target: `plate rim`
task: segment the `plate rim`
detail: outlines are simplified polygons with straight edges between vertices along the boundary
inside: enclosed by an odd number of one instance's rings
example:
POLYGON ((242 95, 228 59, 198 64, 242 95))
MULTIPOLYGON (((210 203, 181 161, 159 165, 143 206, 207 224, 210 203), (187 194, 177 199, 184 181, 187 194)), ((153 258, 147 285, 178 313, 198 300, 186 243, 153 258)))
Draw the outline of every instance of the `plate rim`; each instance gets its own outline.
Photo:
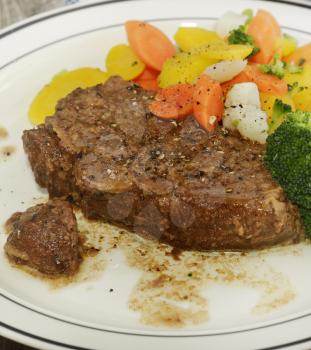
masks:
MULTIPOLYGON (((56 9, 51 10, 35 15, 29 17, 1 29, 0 32, 0 40, 7 36, 12 34, 29 26, 49 19, 55 17, 82 10, 93 7, 101 6, 106 5, 110 5, 114 3, 128 2, 135 1, 153 1, 151 0, 94 0, 86 4, 82 3, 73 4, 68 7, 64 6, 56 9)), ((289 0, 253 0, 260 2, 265 1, 263 2, 279 3, 279 4, 292 6, 304 8, 311 10, 311 4, 306 3, 302 3, 289 0)))
MULTIPOLYGON (((2 288, 0 286, 0 296, 1 296, 22 307, 31 311, 58 321, 92 330, 97 330, 103 332, 109 332, 119 334, 130 334, 158 337, 168 337, 172 338, 177 337, 197 337, 204 336, 237 334, 276 326, 311 316, 311 310, 307 313, 298 313, 290 319, 283 319, 286 317, 282 317, 277 321, 267 321, 249 328, 238 329, 230 328, 226 331, 220 332, 215 331, 208 334, 202 334, 200 330, 195 334, 192 333, 196 332, 191 330, 192 334, 188 334, 176 335, 175 332, 164 334, 145 334, 153 331, 139 331, 132 329, 113 329, 116 327, 109 327, 101 328, 91 324, 78 323, 75 319, 71 319, 68 317, 62 318, 52 312, 45 312, 31 303, 24 303, 18 298, 4 292, 1 292, 2 288)), ((81 32, 53 41, 29 51, 0 67, 0 71, 29 55, 58 43, 99 31, 106 30, 123 26, 123 23, 116 23, 116 24, 104 26, 81 32)), ((198 21, 203 20, 215 20, 217 17, 204 17, 191 16, 187 17, 177 17, 155 18, 146 19, 147 22, 158 22, 186 20, 198 21)), ((281 27, 287 29, 301 33, 306 34, 311 36, 311 31, 309 32, 289 27, 283 26, 281 27)), ((116 2, 123 2, 128 0, 116 0, 116 2)))
MULTIPOLYGON (((19 22, 0 31, 0 40, 16 32, 34 24, 45 21, 54 17, 93 7, 113 4, 123 2, 130 2, 134 0, 102 0, 100 1, 93 1, 87 4, 80 4, 74 5, 69 8, 62 8, 46 12, 36 16, 31 17, 23 21, 19 22)), ((57 342, 49 339, 34 335, 6 324, 0 321, 0 329, 5 328, 28 338, 34 339, 54 345, 71 349, 84 350, 89 348, 79 347, 57 342)), ((70 39, 70 38, 88 34, 88 33, 120 26, 122 24, 118 23, 113 25, 94 29, 69 36, 63 38, 49 43, 43 46, 41 46, 22 55, 0 67, 1 70, 11 64, 24 57, 53 44, 70 39)), ((172 338, 176 337, 180 338, 185 337, 205 337, 208 335, 151 335, 105 330, 101 329, 101 331, 116 333, 129 336, 136 335, 147 337, 167 337, 172 338)), ((260 350, 277 349, 281 349, 285 347, 294 346, 311 341, 311 337, 309 337, 284 344, 260 349, 260 350)), ((291 1, 279 0, 262 0, 268 2, 277 3, 301 7, 311 10, 311 4, 295 3, 291 1)), ((298 318, 309 317, 311 314, 308 314, 278 323, 264 326, 257 328, 265 328, 284 323, 294 321, 298 318)), ((33 312, 39 313, 43 316, 50 317, 62 322, 68 322, 32 309, 20 303, 17 303, 21 306, 28 309, 33 312)), ((284 28, 311 35, 311 32, 307 32, 302 30, 288 27, 282 27, 284 28)), ((258 329, 254 328, 251 329, 241 330, 232 333, 240 333, 247 332, 258 329)), ((162 20, 173 20, 184 19, 181 17, 174 18, 163 18, 162 20)), ((191 16, 186 19, 207 19, 207 17, 191 17, 191 16)), ((17 302, 0 293, 0 297, 3 297, 15 303, 17 302)), ((156 18, 149 21, 162 21, 160 19, 156 18)), ((212 336, 217 335, 222 335, 223 333, 211 334, 212 336)), ((73 323, 73 325, 80 327, 82 325, 73 323)), ((32 342, 30 346, 36 346, 32 342)), ((5 335, 14 340, 15 338, 5 335)), ((138 0, 141 1, 148 1, 146 0, 138 0)), ((233 332, 226 332, 230 334, 233 332)), ((209 19, 214 19, 210 17, 209 19)))

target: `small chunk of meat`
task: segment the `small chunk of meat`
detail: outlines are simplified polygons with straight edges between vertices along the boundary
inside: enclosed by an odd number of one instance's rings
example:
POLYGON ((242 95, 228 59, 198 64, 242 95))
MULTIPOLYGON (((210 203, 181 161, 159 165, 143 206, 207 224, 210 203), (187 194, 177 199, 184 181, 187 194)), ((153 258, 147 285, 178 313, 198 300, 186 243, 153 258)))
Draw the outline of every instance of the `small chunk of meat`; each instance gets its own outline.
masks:
POLYGON ((10 261, 18 265, 25 265, 42 273, 49 276, 64 275, 73 275, 78 271, 81 260, 79 241, 79 235, 76 221, 71 204, 61 199, 53 199, 44 204, 40 204, 32 207, 23 212, 18 212, 12 215, 10 219, 6 222, 6 227, 9 234, 5 247, 5 251, 10 261))

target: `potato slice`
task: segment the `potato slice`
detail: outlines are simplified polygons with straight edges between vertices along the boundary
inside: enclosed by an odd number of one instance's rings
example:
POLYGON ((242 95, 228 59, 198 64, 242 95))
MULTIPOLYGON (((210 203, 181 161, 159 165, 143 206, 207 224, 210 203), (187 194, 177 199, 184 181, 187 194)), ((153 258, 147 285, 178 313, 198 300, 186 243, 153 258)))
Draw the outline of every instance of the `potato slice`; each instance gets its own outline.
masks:
POLYGON ((276 48, 278 52, 279 49, 283 57, 291 54, 295 51, 297 47, 297 43, 296 39, 289 35, 285 34, 284 35, 278 38, 276 44, 276 48))
POLYGON ((284 79, 287 83, 293 86, 293 89, 291 93, 291 96, 296 108, 305 111, 311 111, 311 66, 310 64, 305 64, 301 73, 297 73, 293 74, 289 73, 286 73, 284 79))
POLYGON ((193 49, 207 44, 219 42, 225 42, 216 32, 207 30, 203 28, 195 27, 180 27, 174 36, 174 38, 179 48, 184 51, 189 51, 193 49))
POLYGON ((38 92, 31 104, 28 113, 29 119, 34 124, 40 124, 44 122, 46 117, 54 114, 56 105, 59 100, 67 95, 78 87, 83 88, 97 85, 106 81, 108 77, 107 73, 95 68, 80 68, 70 71, 64 71, 54 76, 51 81, 38 92))
POLYGON ((304 111, 311 112, 311 96, 310 98, 311 92, 311 86, 307 86, 303 88, 304 89, 293 94, 293 100, 297 109, 300 110, 304 111))
POLYGON ((303 67, 303 71, 300 73, 289 73, 287 72, 284 77, 284 79, 287 83, 292 85, 296 83, 300 86, 311 86, 311 65, 309 64, 305 64, 303 67))
POLYGON ((121 76, 125 80, 131 80, 139 76, 143 72, 145 68, 145 64, 143 63, 129 46, 124 44, 120 44, 115 46, 111 48, 106 58, 106 68, 109 75, 117 75, 121 76))
POLYGON ((158 85, 162 88, 181 83, 193 83, 197 77, 201 74, 208 65, 215 63, 215 60, 211 60, 204 58, 201 54, 191 53, 192 52, 187 53, 181 52, 183 53, 179 53, 172 58, 167 60, 164 64, 161 72, 158 78, 158 85))
POLYGON ((192 50, 191 52, 199 54, 203 56, 207 59, 216 60, 218 61, 223 60, 243 60, 251 54, 253 47, 248 45, 232 45, 224 43, 212 43, 192 50))
POLYGON ((291 96, 290 95, 280 96, 276 96, 271 94, 265 93, 260 93, 260 99, 261 109, 267 114, 268 118, 268 123, 271 119, 272 117, 272 111, 275 100, 278 99, 282 101, 282 102, 291 106, 293 111, 295 111, 295 105, 293 100, 291 96))

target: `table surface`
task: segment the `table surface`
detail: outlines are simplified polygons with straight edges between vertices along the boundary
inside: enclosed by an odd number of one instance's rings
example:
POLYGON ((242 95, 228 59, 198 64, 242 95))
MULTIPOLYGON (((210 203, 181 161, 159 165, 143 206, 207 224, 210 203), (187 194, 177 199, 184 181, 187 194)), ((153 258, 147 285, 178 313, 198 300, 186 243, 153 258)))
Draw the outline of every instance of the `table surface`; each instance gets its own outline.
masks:
MULTIPOLYGON (((7 26, 22 19, 44 11, 52 9, 63 5, 64 1, 62 0, 0 0, 0 28, 7 26)), ((0 336, 0 350, 32 350, 32 348, 12 341, 7 339, 0 336)))

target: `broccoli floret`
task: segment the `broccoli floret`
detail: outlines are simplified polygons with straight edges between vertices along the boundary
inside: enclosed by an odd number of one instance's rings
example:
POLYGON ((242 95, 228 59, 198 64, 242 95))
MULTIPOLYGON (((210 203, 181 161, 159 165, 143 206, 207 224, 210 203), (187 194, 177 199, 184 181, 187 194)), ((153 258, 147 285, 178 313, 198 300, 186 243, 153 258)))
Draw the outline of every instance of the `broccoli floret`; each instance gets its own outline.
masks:
POLYGON ((303 219, 306 233, 311 239, 311 210, 301 207, 300 210, 301 216, 303 219))
POLYGON ((282 124, 287 113, 291 112, 292 110, 291 106, 282 102, 281 100, 277 99, 276 99, 273 105, 271 123, 270 121, 269 126, 268 133, 271 134, 282 124))
POLYGON ((296 73, 300 73, 303 71, 303 67, 298 65, 292 64, 291 63, 287 64, 285 62, 281 61, 279 54, 275 54, 274 57, 272 64, 263 64, 259 65, 259 69, 263 72, 265 73, 274 75, 281 79, 283 78, 286 72, 293 74, 296 73))
POLYGON ((253 45, 254 43, 254 39, 249 35, 245 32, 245 26, 240 25, 237 29, 234 29, 229 32, 228 41, 229 44, 244 44, 253 45))
POLYGON ((272 175, 279 183, 283 188, 291 201, 304 208, 311 209, 311 112, 296 111, 287 114, 284 122, 276 129, 274 133, 268 136, 267 140, 267 144, 265 162, 272 175))
POLYGON ((253 37, 249 35, 245 32, 245 26, 239 26, 238 29, 234 29, 230 31, 228 38, 228 43, 231 44, 239 44, 248 45, 253 47, 253 50, 249 56, 249 57, 259 52, 259 48, 255 47, 255 43, 253 37))
POLYGON ((282 186, 288 197, 292 202, 298 205, 306 229, 306 233, 311 237, 311 112, 296 111, 287 114, 283 123, 276 129, 274 133, 268 136, 265 160, 265 164, 278 183, 282 186))
POLYGON ((284 77, 285 73, 285 63, 280 60, 280 58, 279 54, 275 54, 274 56, 273 63, 271 64, 263 64, 259 65, 259 69, 263 72, 265 73, 274 75, 281 79, 284 77))

